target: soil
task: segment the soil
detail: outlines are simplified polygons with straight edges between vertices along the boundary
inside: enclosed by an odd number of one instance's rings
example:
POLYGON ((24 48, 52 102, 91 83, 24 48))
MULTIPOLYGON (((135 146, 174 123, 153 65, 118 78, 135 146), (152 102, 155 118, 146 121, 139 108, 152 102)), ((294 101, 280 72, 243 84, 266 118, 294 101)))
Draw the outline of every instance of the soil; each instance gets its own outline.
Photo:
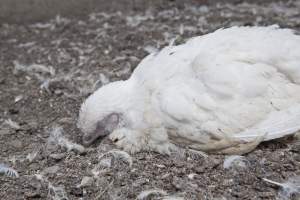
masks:
POLYGON ((57 131, 70 141, 80 144, 82 133, 75 127, 80 105, 87 96, 97 88, 108 82, 128 78, 135 67, 148 53, 168 45, 170 41, 181 42, 191 37, 211 32, 219 28, 237 25, 270 25, 275 24, 300 31, 300 1, 254 1, 188 1, 184 3, 180 1, 167 1, 144 10, 136 6, 129 10, 110 11, 99 13, 94 13, 76 18, 66 18, 58 16, 47 22, 21 25, 1 24, 0 30, 0 162, 17 171, 20 177, 0 176, 0 199, 136 199, 141 192, 147 191, 151 194, 143 199, 229 199, 300 199, 299 194, 289 195, 277 186, 262 180, 266 178, 280 183, 300 175, 300 146, 296 139, 288 138, 264 143, 227 169, 223 167, 225 156, 219 155, 200 155, 187 151, 179 155, 162 155, 152 152, 144 152, 131 155, 132 165, 121 154, 105 153, 117 148, 108 139, 104 139, 82 152, 67 149, 52 143, 59 140, 53 132, 57 131))

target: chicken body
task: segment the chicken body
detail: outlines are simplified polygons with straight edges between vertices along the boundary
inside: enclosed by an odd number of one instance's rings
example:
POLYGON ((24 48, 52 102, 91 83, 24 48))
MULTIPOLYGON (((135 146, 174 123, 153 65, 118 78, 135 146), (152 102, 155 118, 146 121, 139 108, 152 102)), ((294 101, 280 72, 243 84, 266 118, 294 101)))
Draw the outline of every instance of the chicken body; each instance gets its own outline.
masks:
POLYGON ((261 141, 274 139, 297 132, 300 128, 300 37, 288 29, 280 29, 274 25, 269 27, 236 27, 218 30, 210 34, 193 38, 181 45, 164 47, 159 53, 149 55, 137 66, 130 79, 110 84, 101 88, 88 98, 81 108, 79 119, 79 126, 88 137, 92 134, 98 136, 100 131, 96 124, 102 121, 105 117, 114 113, 118 115, 119 119, 112 127, 110 137, 118 146, 132 153, 143 150, 152 150, 162 153, 168 153, 179 146, 203 151, 219 153, 245 153, 250 151, 258 145, 261 141))

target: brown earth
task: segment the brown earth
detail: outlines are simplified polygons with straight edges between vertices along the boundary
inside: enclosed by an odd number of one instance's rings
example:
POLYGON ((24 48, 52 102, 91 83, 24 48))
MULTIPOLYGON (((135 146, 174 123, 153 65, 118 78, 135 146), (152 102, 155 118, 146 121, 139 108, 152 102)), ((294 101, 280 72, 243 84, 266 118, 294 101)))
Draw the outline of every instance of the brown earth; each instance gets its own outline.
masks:
MULTIPOLYGON (((173 39, 184 40, 190 37, 207 33, 222 27, 237 25, 267 25, 276 24, 300 31, 300 1, 291 1, 284 3, 273 1, 252 1, 248 2, 240 1, 215 1, 205 4, 201 1, 189 1, 185 3, 178 1, 166 1, 146 10, 135 7, 129 10, 110 11, 67 19, 59 16, 47 22, 23 25, 15 25, 1 24, 0 30, 0 161, 20 173, 18 178, 0 176, 0 199, 64 199, 59 196, 64 191, 67 199, 134 199, 143 191, 154 189, 164 190, 172 199, 182 197, 186 199, 272 199, 283 198, 283 192, 275 185, 265 182, 262 178, 282 182, 300 175, 300 147, 296 140, 290 138, 261 144, 255 151, 245 155, 244 167, 235 165, 229 169, 223 169, 224 156, 210 155, 206 157, 187 152, 182 155, 166 156, 151 152, 145 152, 132 155, 133 163, 130 167, 126 160, 106 154, 102 159, 98 157, 116 147, 106 139, 94 145, 82 154, 52 145, 50 134, 54 127, 63 127, 62 135, 72 141, 80 144, 82 133, 75 127, 79 107, 83 100, 94 90, 106 82, 128 78, 133 69, 148 52, 166 46, 173 39), (99 164, 103 169, 98 176, 93 176, 92 169, 99 164), (85 176, 90 177, 89 182, 83 187, 77 187, 85 176), (39 180, 37 174, 43 174, 43 180, 39 180)), ((147 199, 164 199, 166 195, 152 194, 147 199)), ((294 195, 288 198, 299 199, 299 195, 294 195)))

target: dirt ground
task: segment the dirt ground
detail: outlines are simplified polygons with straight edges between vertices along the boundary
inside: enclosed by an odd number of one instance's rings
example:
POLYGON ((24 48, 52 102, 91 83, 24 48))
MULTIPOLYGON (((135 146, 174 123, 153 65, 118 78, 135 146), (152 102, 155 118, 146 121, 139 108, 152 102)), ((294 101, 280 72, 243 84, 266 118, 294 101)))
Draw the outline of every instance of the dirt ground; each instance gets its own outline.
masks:
POLYGON ((291 138, 264 143, 226 170, 223 166, 225 156, 215 155, 203 156, 187 151, 179 155, 166 156, 151 152, 138 153, 129 158, 121 153, 110 152, 116 148, 107 138, 83 152, 76 146, 74 151, 58 145, 66 142, 65 138, 80 145, 82 133, 76 128, 76 121, 80 104, 95 89, 108 82, 128 78, 131 72, 144 56, 169 44, 171 40, 182 41, 190 37, 204 34, 222 27, 228 27, 236 25, 269 25, 276 24, 300 31, 300 1, 283 1, 287 3, 254 0, 249 2, 239 1, 214 1, 208 4, 201 1, 189 1, 185 3, 178 1, 167 1, 163 4, 144 10, 134 7, 128 11, 93 13, 79 19, 67 19, 59 16, 47 22, 24 25, 0 24, 0 163, 12 168, 18 172, 19 177, 0 176, 0 199, 121 199, 198 199, 202 200, 267 199, 300 199, 299 194, 290 195, 279 187, 263 180, 265 178, 282 183, 300 175, 300 143, 291 138), (146 197, 137 196, 141 193, 146 197))

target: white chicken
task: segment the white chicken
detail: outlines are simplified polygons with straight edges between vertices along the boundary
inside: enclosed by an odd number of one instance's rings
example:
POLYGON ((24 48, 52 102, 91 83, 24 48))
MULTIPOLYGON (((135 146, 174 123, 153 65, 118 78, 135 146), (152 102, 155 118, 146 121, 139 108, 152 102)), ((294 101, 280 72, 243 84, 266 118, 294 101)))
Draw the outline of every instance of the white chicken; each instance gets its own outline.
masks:
POLYGON ((114 82, 100 88, 83 103, 79 113, 78 127, 84 132, 83 143, 88 145, 101 136, 109 135, 110 139, 118 146, 131 153, 146 150, 150 150, 162 153, 169 153, 180 146, 196 150, 216 153, 233 154, 242 154, 251 151, 261 142, 293 134, 300 130, 300 36, 289 29, 281 29, 276 26, 267 27, 236 27, 221 29, 209 34, 193 38, 181 45, 164 47, 159 53, 152 53, 142 60, 128 80, 114 82))

